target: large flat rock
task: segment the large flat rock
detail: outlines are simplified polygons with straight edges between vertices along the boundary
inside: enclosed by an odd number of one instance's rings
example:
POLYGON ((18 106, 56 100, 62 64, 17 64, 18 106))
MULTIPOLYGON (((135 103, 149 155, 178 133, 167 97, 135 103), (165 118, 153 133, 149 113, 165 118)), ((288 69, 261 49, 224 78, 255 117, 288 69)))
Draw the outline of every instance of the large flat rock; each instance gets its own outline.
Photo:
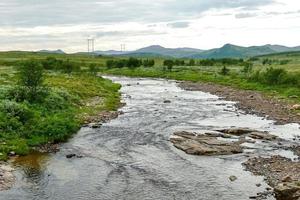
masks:
POLYGON ((240 146, 240 142, 235 142, 219 140, 217 136, 207 135, 203 134, 199 135, 192 133, 182 131, 184 132, 178 132, 174 133, 173 137, 170 138, 170 140, 174 145, 178 149, 182 150, 188 154, 199 155, 204 155, 208 156, 217 155, 228 155, 242 153, 244 149, 240 146))

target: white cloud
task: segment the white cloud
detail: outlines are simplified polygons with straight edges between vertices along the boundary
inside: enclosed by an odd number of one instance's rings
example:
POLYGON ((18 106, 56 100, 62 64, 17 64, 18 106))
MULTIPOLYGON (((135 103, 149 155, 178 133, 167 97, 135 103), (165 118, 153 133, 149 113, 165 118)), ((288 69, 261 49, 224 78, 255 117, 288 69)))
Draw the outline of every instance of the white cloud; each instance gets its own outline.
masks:
POLYGON ((0 7, 1 18, 0 25, 0 50, 13 50, 18 49, 23 50, 56 49, 60 48, 70 52, 86 50, 86 37, 96 37, 96 49, 118 49, 121 43, 126 43, 128 49, 134 49, 148 45, 158 44, 170 47, 186 46, 205 49, 220 46, 226 43, 232 43, 240 45, 257 45, 269 43, 275 43, 292 46, 300 45, 299 33, 300 2, 296 0, 203 0, 154 0, 150 1, 142 0, 60 0, 45 1, 35 0, 1 0, 0 7))

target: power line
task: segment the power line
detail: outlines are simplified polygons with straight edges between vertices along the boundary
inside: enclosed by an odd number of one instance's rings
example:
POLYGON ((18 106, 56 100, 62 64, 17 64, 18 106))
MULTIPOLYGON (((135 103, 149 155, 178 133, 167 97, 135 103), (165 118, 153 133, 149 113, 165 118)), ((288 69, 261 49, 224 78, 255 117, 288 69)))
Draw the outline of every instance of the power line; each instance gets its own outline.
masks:
POLYGON ((92 53, 94 53, 95 49, 94 43, 95 45, 95 39, 91 38, 92 39, 87 39, 87 49, 89 54, 92 53))
POLYGON ((126 44, 121 44, 121 52, 127 51, 126 50, 126 44))

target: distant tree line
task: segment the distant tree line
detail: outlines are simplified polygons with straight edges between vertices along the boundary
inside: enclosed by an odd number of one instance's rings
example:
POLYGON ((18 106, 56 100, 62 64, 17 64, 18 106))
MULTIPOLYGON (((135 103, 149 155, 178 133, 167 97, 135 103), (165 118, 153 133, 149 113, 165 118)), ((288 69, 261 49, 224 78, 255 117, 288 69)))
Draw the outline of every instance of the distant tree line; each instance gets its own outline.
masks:
POLYGON ((69 74, 73 72, 77 72, 81 69, 79 64, 71 61, 69 59, 65 60, 56 59, 55 57, 47 57, 46 59, 41 61, 41 63, 44 69, 46 70, 50 70, 61 71, 69 74))
MULTIPOLYGON (((30 63, 34 62, 36 64, 34 65, 39 64, 44 70, 61 72, 64 73, 69 74, 83 72, 82 67, 85 67, 90 74, 96 75, 99 70, 99 68, 98 64, 94 63, 86 63, 82 62, 82 63, 72 61, 68 59, 58 59, 54 57, 47 57, 47 58, 40 60, 31 60, 27 62, 27 64, 30 63)), ((17 65, 23 65, 24 63, 22 62, 17 65)))
POLYGON ((188 60, 182 59, 169 59, 165 60, 168 64, 172 63, 173 66, 220 66, 229 65, 244 66, 249 62, 243 59, 225 58, 221 59, 204 59, 198 60, 192 59, 188 60))
POLYGON ((144 60, 131 57, 127 59, 113 60, 107 60, 106 65, 108 69, 117 68, 122 68, 126 67, 132 69, 134 69, 142 66, 147 67, 153 67, 155 65, 155 61, 152 59, 146 59, 144 60))
POLYGON ((171 70, 175 66, 223 66, 223 68, 221 72, 220 73, 225 75, 229 73, 229 69, 224 66, 228 66, 230 65, 239 66, 244 66, 247 72, 252 69, 252 65, 254 65, 249 61, 247 61, 243 59, 225 58, 223 59, 204 59, 198 60, 192 59, 188 60, 180 59, 168 59, 164 60, 163 65, 166 69, 171 70))
POLYGON ((270 65, 274 64, 285 65, 289 63, 290 61, 291 60, 283 59, 285 60, 281 60, 273 59, 266 58, 262 60, 262 64, 265 65, 270 65))

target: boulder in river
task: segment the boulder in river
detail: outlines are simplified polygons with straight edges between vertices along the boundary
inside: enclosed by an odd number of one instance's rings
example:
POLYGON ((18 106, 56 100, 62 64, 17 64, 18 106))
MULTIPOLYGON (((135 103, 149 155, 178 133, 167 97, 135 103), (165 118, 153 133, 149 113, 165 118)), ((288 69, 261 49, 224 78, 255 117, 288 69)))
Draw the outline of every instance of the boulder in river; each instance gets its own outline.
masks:
POLYGON ((284 182, 286 183, 281 183, 277 185, 274 189, 274 192, 277 200, 299 200, 300 198, 300 182, 284 182))
POLYGON ((242 153, 244 149, 240 146, 240 142, 238 142, 224 141, 210 135, 206 135, 204 134, 198 135, 193 133, 182 131, 184 132, 178 132, 174 133, 173 137, 170 138, 170 140, 174 145, 177 148, 182 150, 188 154, 199 155, 205 155, 209 156, 216 155, 228 155, 242 153))

